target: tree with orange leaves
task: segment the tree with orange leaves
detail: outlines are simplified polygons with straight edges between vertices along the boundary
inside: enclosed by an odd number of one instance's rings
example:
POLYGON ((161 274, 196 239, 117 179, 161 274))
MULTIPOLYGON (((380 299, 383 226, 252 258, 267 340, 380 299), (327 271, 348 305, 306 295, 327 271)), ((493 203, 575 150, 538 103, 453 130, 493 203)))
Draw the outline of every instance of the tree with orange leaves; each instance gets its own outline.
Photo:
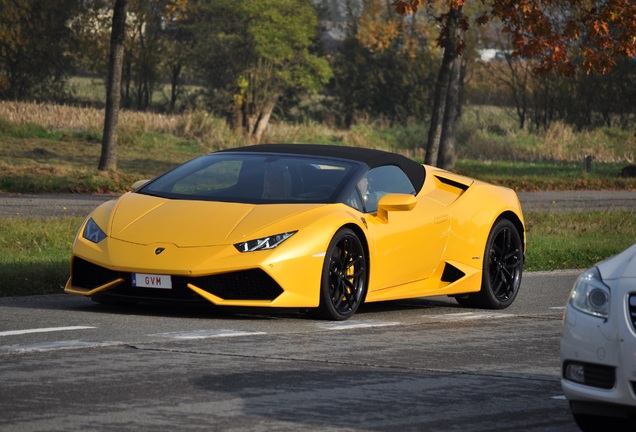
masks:
MULTIPOLYGON (((502 32, 510 34, 514 56, 539 59, 535 73, 555 72, 568 75, 580 69, 588 73, 606 73, 614 67, 619 59, 636 57, 636 3, 632 0, 608 0, 601 2, 586 0, 481 0, 485 10, 474 20, 481 26, 495 21, 502 23, 502 32)), ((468 29, 469 22, 462 12, 466 0, 448 0, 448 12, 440 18, 441 29, 437 44, 444 48, 444 58, 438 79, 428 144, 426 162, 447 168, 452 168, 452 144, 449 153, 448 145, 452 143, 454 128, 452 89, 456 83, 452 72, 454 60, 460 55, 463 47, 461 32, 468 29), (433 160, 438 150, 440 155, 433 160), (452 139, 445 142, 443 137, 452 139)), ((417 13, 420 8, 430 6, 434 0, 393 0, 393 6, 397 12, 404 15, 417 13)))
MULTIPOLYGON (((608 0, 601 2, 583 0, 482 0, 482 4, 488 9, 476 18, 476 23, 482 25, 496 21, 503 23, 502 31, 512 36, 514 55, 526 57, 537 57, 541 59, 537 72, 554 70, 567 75, 579 67, 588 72, 606 73, 615 66, 617 59, 636 57, 636 3, 632 0, 608 0)), ((397 13, 410 15, 433 0, 392 0, 397 13)), ((458 10, 464 6, 465 0, 448 0, 449 11, 458 10)), ((441 43, 445 27, 443 25, 440 37, 441 43)))

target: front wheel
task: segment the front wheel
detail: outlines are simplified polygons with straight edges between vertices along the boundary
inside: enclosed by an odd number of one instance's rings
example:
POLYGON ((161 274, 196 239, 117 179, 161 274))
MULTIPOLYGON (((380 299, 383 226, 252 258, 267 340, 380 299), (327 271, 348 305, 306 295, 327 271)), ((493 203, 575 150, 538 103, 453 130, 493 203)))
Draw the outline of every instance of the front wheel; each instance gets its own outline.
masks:
POLYGON ((506 219, 500 219, 494 225, 489 235, 486 245, 483 265, 481 290, 476 293, 456 297, 459 304, 469 307, 478 307, 490 309, 503 309, 511 305, 518 293, 521 281, 523 261, 523 245, 520 235, 512 222, 506 219))
POLYGON ((358 236, 351 230, 346 227, 337 232, 331 241, 326 253, 321 280, 320 301, 318 312, 320 318, 334 320, 345 320, 351 317, 365 299, 367 287, 367 262, 365 250, 358 236))

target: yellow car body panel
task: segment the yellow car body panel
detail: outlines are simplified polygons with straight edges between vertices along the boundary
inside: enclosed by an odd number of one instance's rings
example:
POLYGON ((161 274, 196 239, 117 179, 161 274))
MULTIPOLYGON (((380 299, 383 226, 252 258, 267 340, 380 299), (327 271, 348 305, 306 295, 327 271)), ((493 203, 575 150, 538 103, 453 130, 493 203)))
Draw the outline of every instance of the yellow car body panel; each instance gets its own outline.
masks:
MULTIPOLYGON (((389 214, 389 224, 394 228, 377 236, 382 239, 375 251, 375 262, 372 266, 367 302, 442 295, 452 295, 479 291, 481 287, 481 276, 484 256, 484 246, 492 225, 499 216, 508 212, 513 213, 524 224, 520 204, 514 191, 506 188, 499 188, 445 171, 429 167, 428 178, 435 177, 426 182, 418 197, 418 203, 411 212, 389 214), (440 280, 446 262, 464 272, 465 276, 455 283, 444 282, 440 280), (435 173, 467 187, 466 191, 440 182, 435 173), (387 240, 395 231, 396 226, 404 230, 402 243, 387 240), (400 248, 405 252, 392 262, 385 258, 393 252, 395 248, 400 248), (407 272, 417 267, 423 273, 400 280, 403 272, 407 272), (374 274, 384 282, 374 286, 374 274), (419 229, 408 221, 418 221, 419 229), (387 281, 396 281, 399 285, 393 285, 387 281)), ((374 218, 368 218, 370 225, 374 218)), ((525 231, 523 237, 525 245, 525 231)))

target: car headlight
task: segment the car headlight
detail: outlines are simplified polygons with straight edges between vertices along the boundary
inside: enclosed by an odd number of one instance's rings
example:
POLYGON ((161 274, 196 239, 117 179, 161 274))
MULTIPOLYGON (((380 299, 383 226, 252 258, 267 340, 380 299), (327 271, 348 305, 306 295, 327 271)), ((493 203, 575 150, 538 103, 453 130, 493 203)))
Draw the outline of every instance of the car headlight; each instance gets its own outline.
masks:
POLYGON ((248 252, 273 249, 282 243, 298 231, 292 231, 288 232, 279 234, 239 243, 234 244, 237 250, 241 252, 248 252))
POLYGON ((607 319, 609 315, 610 293, 610 289, 602 281, 600 273, 596 267, 581 274, 575 283, 570 298, 570 302, 571 306, 578 310, 587 314, 607 319))
POLYGON ((91 217, 87 222, 83 232, 83 237, 88 240, 94 243, 98 243, 107 237, 103 231, 91 217))

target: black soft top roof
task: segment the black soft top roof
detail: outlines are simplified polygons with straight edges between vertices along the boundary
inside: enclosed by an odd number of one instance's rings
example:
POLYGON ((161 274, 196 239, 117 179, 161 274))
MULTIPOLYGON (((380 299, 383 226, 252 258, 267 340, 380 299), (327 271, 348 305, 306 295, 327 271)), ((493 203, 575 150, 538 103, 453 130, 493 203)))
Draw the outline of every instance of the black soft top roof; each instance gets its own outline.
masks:
POLYGON ((365 164, 370 168, 388 165, 394 165, 400 167, 407 175, 411 181, 417 193, 419 192, 424 182, 426 172, 424 166, 404 156, 394 153, 373 149, 353 147, 329 145, 299 144, 262 144, 223 150, 221 152, 256 152, 279 153, 303 155, 309 155, 350 160, 360 162, 365 164))

